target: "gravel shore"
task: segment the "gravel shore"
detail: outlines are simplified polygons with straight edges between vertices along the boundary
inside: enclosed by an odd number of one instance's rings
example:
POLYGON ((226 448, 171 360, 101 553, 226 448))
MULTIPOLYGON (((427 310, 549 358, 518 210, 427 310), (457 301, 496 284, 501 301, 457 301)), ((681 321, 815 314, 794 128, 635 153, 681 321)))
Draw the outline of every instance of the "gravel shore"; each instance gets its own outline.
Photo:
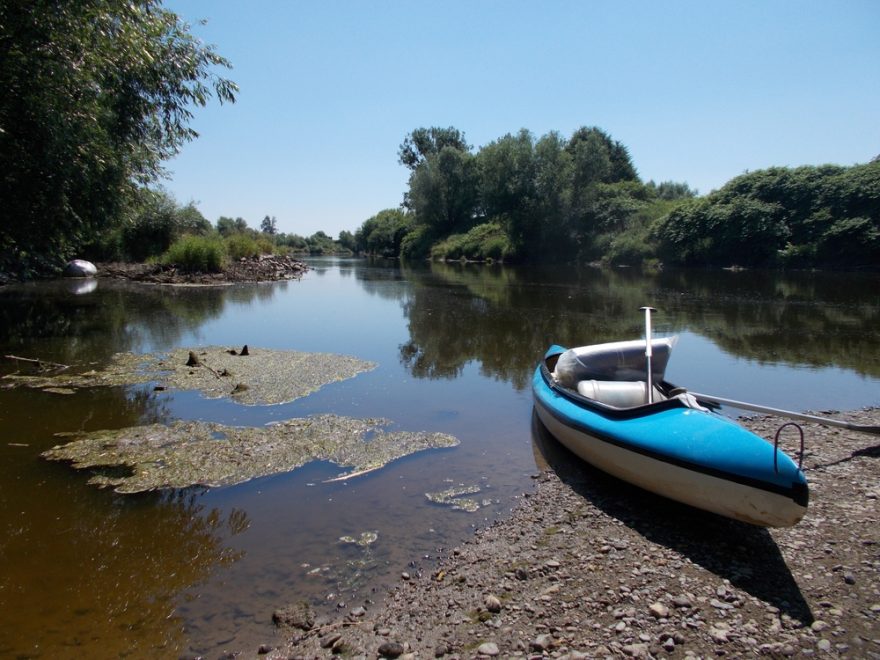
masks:
MULTIPOLYGON (((880 520, 878 515, 880 440, 875 436, 803 423, 807 445, 803 463, 812 490, 807 516, 794 528, 766 530, 705 513, 650 495, 578 462, 536 423, 535 433, 547 466, 535 479, 535 492, 524 493, 509 517, 483 530, 432 565, 403 567, 399 582, 382 602, 351 603, 333 619, 316 619, 307 609, 294 605, 277 610, 275 618, 285 644, 261 647, 259 656, 272 658, 376 657, 427 658, 517 657, 522 658, 826 656, 880 658, 880 520)), ((749 419, 745 424, 767 438, 786 420, 762 417, 749 419)), ((835 415, 860 424, 880 424, 880 408, 835 415)), ((795 453, 796 439, 789 435, 785 444, 795 453)))
POLYGON ((304 262, 289 256, 263 255, 256 257, 232 260, 224 266, 223 271, 218 273, 187 272, 176 267, 158 264, 117 262, 97 264, 98 276, 157 284, 196 285, 226 285, 236 283, 245 283, 299 279, 309 268, 304 262))

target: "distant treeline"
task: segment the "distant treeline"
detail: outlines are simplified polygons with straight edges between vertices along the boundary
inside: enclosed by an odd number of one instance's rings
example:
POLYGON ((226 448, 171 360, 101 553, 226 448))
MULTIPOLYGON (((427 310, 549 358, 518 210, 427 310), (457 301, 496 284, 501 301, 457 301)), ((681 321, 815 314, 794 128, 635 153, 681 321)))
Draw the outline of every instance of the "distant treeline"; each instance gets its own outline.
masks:
POLYGON ((665 260, 688 265, 705 264, 738 264, 748 266, 835 267, 851 268, 880 266, 880 162, 876 159, 870 163, 848 167, 827 165, 815 167, 771 168, 742 175, 732 180, 719 190, 705 197, 680 206, 658 221, 651 229, 659 256, 665 260))
POLYGON ((222 74, 232 63, 191 33, 190 26, 158 0, 86 0, 65 3, 54 0, 31 0, 27 2, 0 2, 0 179, 0 281, 57 275, 70 257, 98 260, 160 260, 193 270, 220 270, 225 260, 268 252, 291 252, 303 254, 345 253, 354 247, 354 235, 344 231, 336 241, 320 231, 309 237, 276 233, 275 219, 266 215, 257 231, 243 219, 222 217, 212 226, 192 204, 182 206, 155 186, 165 174, 163 164, 198 134, 189 125, 194 109, 213 99, 234 103, 239 88, 222 74))
POLYGON ((266 215, 258 228, 251 228, 244 218, 222 216, 212 225, 193 204, 181 205, 165 192, 158 190, 141 189, 137 193, 135 202, 129 202, 127 221, 107 228, 91 242, 81 246, 81 252, 84 257, 97 261, 154 261, 175 265, 186 270, 209 271, 220 271, 227 260, 253 257, 263 254, 288 254, 301 255, 352 254, 355 246, 353 233, 342 231, 337 241, 321 231, 307 237, 277 232, 277 219, 266 215))
POLYGON ((831 267, 872 267, 880 263, 880 161, 852 167, 831 166, 769 169, 742 175, 703 198, 683 182, 641 182, 626 147, 599 128, 582 128, 566 139, 554 131, 536 140, 528 130, 499 138, 475 152, 457 128, 419 128, 406 137, 399 150, 399 161, 410 169, 409 185, 400 208, 384 210, 364 222, 354 235, 356 250, 370 254, 417 259, 600 261, 631 265, 661 262, 677 265, 831 267))

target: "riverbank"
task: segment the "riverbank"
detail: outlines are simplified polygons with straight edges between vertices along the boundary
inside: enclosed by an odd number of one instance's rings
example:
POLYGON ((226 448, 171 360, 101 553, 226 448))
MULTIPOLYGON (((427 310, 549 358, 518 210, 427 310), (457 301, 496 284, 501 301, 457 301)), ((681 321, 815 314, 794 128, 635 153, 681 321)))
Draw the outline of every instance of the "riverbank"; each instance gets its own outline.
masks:
MULTIPOLYGON (((539 426, 535 432, 546 468, 535 479, 535 492, 524 493, 509 517, 477 532, 471 540, 447 552, 437 564, 402 567, 399 583, 381 602, 348 603, 334 619, 316 618, 294 605, 276 611, 281 642, 261 647, 260 654, 269 658, 374 657, 432 658, 521 657, 535 658, 658 657, 834 656, 880 658, 880 482, 877 475, 880 441, 874 436, 804 423, 807 444, 803 463, 812 490, 807 516, 794 528, 767 530, 729 520, 649 495, 578 462, 539 426)), ((761 416, 745 423, 756 432, 770 438, 784 420, 761 416)), ((879 424, 880 408, 835 415, 860 424, 879 424)))
POLYGON ((298 279, 308 270, 308 266, 303 262, 290 256, 262 255, 257 257, 243 258, 231 261, 218 273, 187 272, 172 266, 158 264, 118 262, 97 264, 98 276, 152 283, 165 284, 218 285, 251 282, 276 281, 298 279))

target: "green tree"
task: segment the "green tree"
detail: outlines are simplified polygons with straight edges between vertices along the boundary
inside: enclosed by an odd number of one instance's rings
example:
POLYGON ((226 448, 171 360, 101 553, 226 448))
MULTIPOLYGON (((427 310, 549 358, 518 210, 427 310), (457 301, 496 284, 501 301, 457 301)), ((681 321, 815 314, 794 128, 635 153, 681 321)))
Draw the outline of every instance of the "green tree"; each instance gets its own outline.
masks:
POLYGON ((306 239, 309 254, 315 255, 334 254, 336 251, 336 246, 332 238, 328 236, 325 232, 319 230, 314 234, 306 239))
POLYGON ((415 170, 428 156, 438 154, 444 147, 450 147, 459 151, 469 152, 470 148, 465 139, 464 133, 452 127, 446 128, 433 127, 416 129, 405 138, 398 150, 399 162, 411 170, 415 170))
POLYGON ((305 238, 296 234, 292 234, 280 233, 275 238, 276 245, 286 247, 296 252, 308 252, 308 244, 305 238))
POLYGON ((529 130, 523 129, 516 135, 508 134, 486 145, 473 155, 459 130, 450 129, 418 129, 409 135, 400 148, 400 162, 411 169, 409 187, 404 200, 404 206, 414 212, 415 225, 401 245, 408 256, 422 256, 429 252, 432 244, 451 235, 463 235, 479 224, 501 225, 507 233, 509 241, 505 248, 505 255, 531 258, 552 253, 554 259, 567 259, 579 254, 595 255, 600 234, 625 225, 633 211, 631 198, 642 188, 626 147, 598 128, 580 128, 567 140, 552 132, 536 142, 529 130), (619 183, 632 183, 621 195, 600 195, 600 186, 619 183), (612 203, 610 197, 622 203, 612 203))
POLYGON ((552 252, 557 259, 564 259, 570 257, 575 244, 570 212, 571 191, 571 156, 565 148, 567 142, 558 132, 551 132, 539 139, 535 145, 535 167, 536 177, 535 186, 538 209, 533 222, 529 225, 513 232, 513 237, 519 246, 519 250, 524 257, 535 256, 552 252))
POLYGON ((337 243, 344 249, 353 252, 357 251, 357 244, 355 236, 352 232, 345 230, 341 230, 338 236, 337 243))
POLYGON ((651 180, 645 185, 653 194, 657 199, 668 200, 690 199, 697 196, 697 191, 689 187, 687 183, 681 182, 666 181, 658 184, 651 180))
POLYGON ((355 236, 356 249, 375 256, 394 257, 400 255, 402 241, 411 228, 411 217, 399 209, 386 209, 365 221, 355 236))
POLYGON ((709 263, 715 265, 737 264, 771 266, 779 264, 797 266, 874 267, 880 262, 880 162, 847 167, 829 165, 759 170, 737 177, 706 197, 683 205, 658 224, 655 230, 664 259, 674 263, 709 263))
POLYGON ((627 149, 621 142, 615 141, 604 131, 596 127, 582 127, 575 131, 568 142, 566 148, 573 157, 575 170, 575 185, 582 185, 601 182, 611 183, 619 181, 637 180, 638 176, 627 149))
POLYGON ((261 232, 267 234, 274 236, 277 232, 277 222, 274 216, 270 218, 270 216, 266 215, 261 222, 261 232))
POLYGON ((637 174, 626 148, 619 142, 612 140, 609 135, 600 129, 582 127, 576 131, 566 143, 565 150, 568 155, 566 207, 562 226, 566 231, 573 248, 580 257, 592 259, 600 257, 606 246, 599 240, 602 233, 607 231, 610 225, 625 223, 624 217, 612 218, 608 214, 607 195, 603 198, 602 184, 614 184, 624 182, 633 182, 640 187, 637 174))
POLYGON ((0 2, 0 176, 0 206, 5 217, 0 228, 0 269, 23 276, 53 270, 99 233, 122 220, 123 210, 137 186, 155 181, 163 172, 161 164, 197 135, 189 125, 193 106, 204 106, 213 94, 221 101, 234 101, 236 85, 215 73, 216 68, 230 67, 228 61, 192 35, 176 14, 163 8, 159 0, 33 0, 0 2))
POLYGON ((444 146, 439 152, 430 154, 418 165, 411 175, 408 204, 415 214, 417 224, 424 226, 437 236, 446 236, 452 233, 466 231, 474 225, 478 203, 478 174, 474 156, 469 152, 450 146, 444 146))
POLYGON ((177 225, 182 233, 198 235, 208 235, 212 230, 212 225, 191 201, 185 206, 177 210, 177 225))
POLYGON ((246 233, 249 228, 246 221, 240 217, 233 219, 222 215, 217 221, 216 226, 217 231, 224 237, 227 237, 237 233, 246 233))
MULTIPOLYGON (((477 154, 480 179, 480 200, 483 213, 490 223, 497 222, 504 226, 516 252, 523 256, 533 255, 541 251, 552 212, 549 207, 561 202, 558 194, 564 185, 566 163, 561 161, 562 143, 554 143, 554 137, 544 138, 536 145, 530 131, 523 129, 515 136, 509 134, 483 147, 477 154)), ((557 214, 553 219, 558 220, 562 217, 557 214)))
POLYGON ((483 214, 487 217, 519 216, 530 217, 536 205, 536 166, 533 137, 528 130, 523 129, 515 136, 509 134, 483 147, 477 155, 480 197, 483 214))

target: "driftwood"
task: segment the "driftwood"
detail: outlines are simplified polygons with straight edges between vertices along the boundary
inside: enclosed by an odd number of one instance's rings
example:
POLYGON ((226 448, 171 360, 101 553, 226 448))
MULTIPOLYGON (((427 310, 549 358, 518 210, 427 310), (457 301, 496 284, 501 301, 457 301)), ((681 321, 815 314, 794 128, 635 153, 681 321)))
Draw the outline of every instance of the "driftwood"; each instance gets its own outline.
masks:
POLYGON ((7 359, 36 365, 38 367, 43 367, 43 366, 55 369, 69 369, 71 365, 67 365, 45 360, 39 359, 27 358, 8 354, 3 357, 7 359))

